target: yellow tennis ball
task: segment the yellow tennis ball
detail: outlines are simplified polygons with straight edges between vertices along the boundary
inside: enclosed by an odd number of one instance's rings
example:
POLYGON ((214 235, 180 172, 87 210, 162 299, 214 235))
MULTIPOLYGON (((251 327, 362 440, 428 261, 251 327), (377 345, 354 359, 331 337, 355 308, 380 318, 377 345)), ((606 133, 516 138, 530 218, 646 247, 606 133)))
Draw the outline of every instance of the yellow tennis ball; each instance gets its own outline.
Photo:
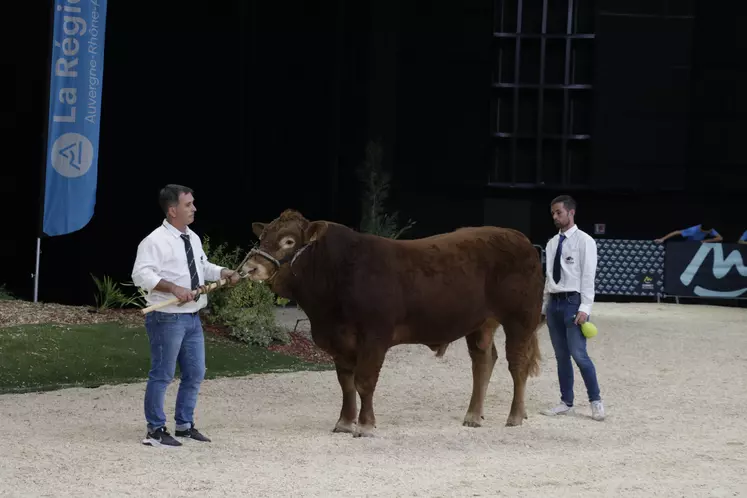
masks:
POLYGON ((591 338, 596 336, 598 332, 597 327, 592 323, 586 320, 581 326, 581 330, 583 334, 586 338, 591 338))

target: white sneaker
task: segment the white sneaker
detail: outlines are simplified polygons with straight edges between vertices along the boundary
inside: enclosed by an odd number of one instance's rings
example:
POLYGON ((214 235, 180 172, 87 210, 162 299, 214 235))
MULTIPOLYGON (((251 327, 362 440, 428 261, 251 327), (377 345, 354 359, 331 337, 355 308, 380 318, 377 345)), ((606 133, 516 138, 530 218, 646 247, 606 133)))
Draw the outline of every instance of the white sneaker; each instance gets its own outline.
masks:
POLYGON ((573 411, 573 407, 569 406, 562 402, 554 407, 547 409, 541 411, 540 413, 547 416, 552 416, 569 414, 573 411))
POLYGON ((603 421, 605 418, 605 412, 603 404, 601 400, 597 401, 590 402, 592 414, 592 419, 599 421, 603 421))

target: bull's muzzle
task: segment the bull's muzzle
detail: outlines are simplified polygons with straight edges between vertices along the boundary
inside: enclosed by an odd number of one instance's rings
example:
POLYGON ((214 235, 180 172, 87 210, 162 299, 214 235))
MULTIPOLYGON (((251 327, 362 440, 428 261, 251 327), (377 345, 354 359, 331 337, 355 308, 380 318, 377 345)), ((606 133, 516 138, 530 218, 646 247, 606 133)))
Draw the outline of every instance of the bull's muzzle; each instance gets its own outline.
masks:
POLYGON ((256 261, 257 257, 265 260, 271 263, 274 271, 279 270, 282 265, 289 262, 292 265, 301 253, 305 251, 310 244, 306 244, 293 254, 288 255, 279 260, 267 252, 256 248, 250 250, 242 262, 239 266, 243 274, 248 275, 251 280, 265 280, 270 276, 271 270, 264 265, 256 261))

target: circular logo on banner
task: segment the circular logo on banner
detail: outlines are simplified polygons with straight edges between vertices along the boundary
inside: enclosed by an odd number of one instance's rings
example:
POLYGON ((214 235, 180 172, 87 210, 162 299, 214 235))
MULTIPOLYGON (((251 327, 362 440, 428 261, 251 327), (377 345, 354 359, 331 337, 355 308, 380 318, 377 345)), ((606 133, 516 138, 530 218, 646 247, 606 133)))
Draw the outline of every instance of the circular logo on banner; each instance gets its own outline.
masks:
POLYGON ((58 138, 53 144, 51 152, 51 157, 52 165, 57 172, 65 177, 72 178, 79 177, 87 173, 93 162, 93 146, 88 138, 78 133, 65 133, 58 138))

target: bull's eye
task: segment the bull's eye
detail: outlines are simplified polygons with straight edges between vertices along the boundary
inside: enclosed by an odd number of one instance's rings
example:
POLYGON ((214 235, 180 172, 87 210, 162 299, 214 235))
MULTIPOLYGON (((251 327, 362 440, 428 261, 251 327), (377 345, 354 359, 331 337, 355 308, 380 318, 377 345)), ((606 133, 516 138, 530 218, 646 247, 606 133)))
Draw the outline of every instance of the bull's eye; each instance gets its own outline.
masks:
POLYGON ((288 238, 284 238, 281 242, 281 246, 287 248, 288 248, 292 247, 295 243, 294 239, 291 237, 286 237, 288 238))

